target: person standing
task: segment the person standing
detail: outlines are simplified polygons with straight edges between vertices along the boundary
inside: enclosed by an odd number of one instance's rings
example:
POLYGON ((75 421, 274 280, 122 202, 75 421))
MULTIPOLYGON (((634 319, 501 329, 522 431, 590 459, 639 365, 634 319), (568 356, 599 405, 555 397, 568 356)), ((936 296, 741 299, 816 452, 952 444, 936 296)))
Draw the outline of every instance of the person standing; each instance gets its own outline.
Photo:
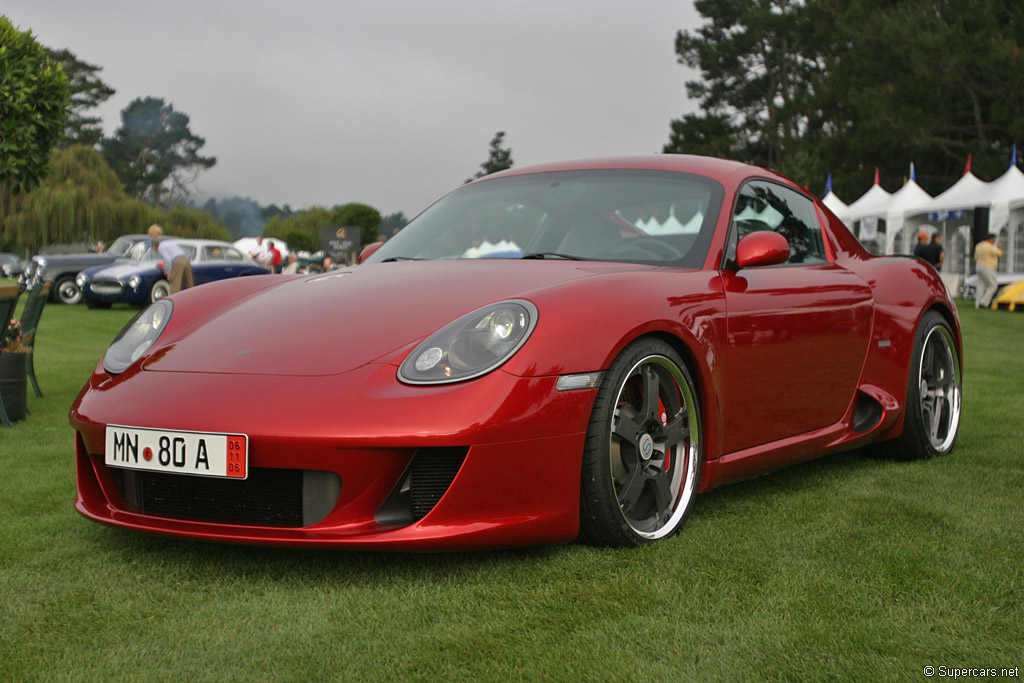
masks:
POLYGON ((151 246, 159 255, 163 261, 165 274, 170 285, 170 295, 193 286, 193 275, 190 262, 182 249, 175 243, 162 238, 162 228, 157 224, 152 224, 147 231, 151 239, 151 246))
POLYGON ((928 239, 928 233, 924 231, 920 231, 917 236, 918 241, 913 250, 913 256, 926 260, 925 253, 929 244, 928 239))
POLYGON ((276 274, 280 273, 282 259, 282 255, 279 249, 277 248, 272 240, 267 240, 267 248, 270 259, 270 270, 272 274, 276 274))
POLYGON ((931 236, 931 242, 927 245, 923 251, 923 258, 931 264, 936 270, 941 271, 945 256, 945 252, 942 243, 942 234, 937 232, 931 236))
POLYGON ((263 237, 260 235, 256 237, 256 245, 253 250, 250 251, 249 256, 261 266, 269 270, 271 269, 271 255, 267 246, 264 242, 263 237))
POLYGON ((996 272, 998 265, 998 260, 1003 254, 995 234, 990 233, 987 237, 976 245, 974 255, 977 273, 977 280, 975 304, 975 308, 988 308, 998 288, 998 283, 996 272))

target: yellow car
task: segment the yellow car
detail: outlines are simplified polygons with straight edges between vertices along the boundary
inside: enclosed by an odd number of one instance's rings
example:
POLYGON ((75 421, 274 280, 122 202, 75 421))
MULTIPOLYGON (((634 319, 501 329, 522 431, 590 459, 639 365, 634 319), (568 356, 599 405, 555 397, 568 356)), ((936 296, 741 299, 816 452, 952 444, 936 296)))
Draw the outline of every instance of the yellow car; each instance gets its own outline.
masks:
POLYGON ((994 309, 1024 312, 1024 281, 1018 281, 1003 288, 997 297, 993 300, 992 307, 994 309))

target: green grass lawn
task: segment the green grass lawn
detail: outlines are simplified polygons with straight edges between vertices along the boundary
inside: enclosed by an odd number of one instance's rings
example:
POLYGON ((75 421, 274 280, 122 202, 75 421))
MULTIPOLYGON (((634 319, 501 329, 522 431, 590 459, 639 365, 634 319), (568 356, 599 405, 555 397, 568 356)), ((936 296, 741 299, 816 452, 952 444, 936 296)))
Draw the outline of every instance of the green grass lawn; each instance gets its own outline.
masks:
POLYGON ((46 398, 29 397, 29 418, 0 434, 0 680, 416 680, 558 681, 923 680, 923 667, 1024 667, 1024 448, 1021 443, 1024 390, 1024 315, 962 308, 966 350, 963 418, 959 445, 949 457, 908 464, 877 460, 857 451, 822 459, 702 495, 686 528, 674 539, 638 550, 614 551, 575 545, 559 547, 546 559, 515 552, 424 555, 285 550, 196 543, 140 535, 93 524, 74 513, 73 435, 66 412, 109 342, 134 311, 47 306, 37 345, 37 371, 46 398))

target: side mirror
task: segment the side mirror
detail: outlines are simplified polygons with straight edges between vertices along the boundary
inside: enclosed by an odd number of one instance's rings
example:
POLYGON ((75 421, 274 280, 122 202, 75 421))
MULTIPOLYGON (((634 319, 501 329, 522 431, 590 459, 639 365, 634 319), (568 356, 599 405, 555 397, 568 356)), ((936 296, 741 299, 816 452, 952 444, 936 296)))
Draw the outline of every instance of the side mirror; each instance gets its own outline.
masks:
POLYGON ((736 261, 738 268, 760 267, 776 265, 786 262, 790 255, 790 247, 785 237, 778 233, 770 231, 757 231, 747 235, 740 240, 736 248, 736 261))
POLYGON ((364 247, 361 251, 358 258, 358 263, 362 263, 374 253, 378 249, 382 246, 383 242, 372 242, 364 247))

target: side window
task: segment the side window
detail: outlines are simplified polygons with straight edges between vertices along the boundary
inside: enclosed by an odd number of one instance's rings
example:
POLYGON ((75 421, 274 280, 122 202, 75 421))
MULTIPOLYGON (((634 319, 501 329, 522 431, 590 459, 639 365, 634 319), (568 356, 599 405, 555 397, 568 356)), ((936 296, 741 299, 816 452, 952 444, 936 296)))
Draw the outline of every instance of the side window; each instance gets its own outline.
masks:
POLYGON ((781 185, 765 181, 751 181, 744 185, 738 197, 733 215, 733 222, 736 242, 749 233, 761 230, 771 230, 784 236, 789 243, 791 252, 787 264, 810 264, 826 262, 820 224, 813 203, 802 195, 781 185))
POLYGON ((221 247, 217 246, 203 246, 203 260, 206 261, 223 259, 223 251, 221 247))
POLYGON ((222 258, 229 261, 235 261, 239 262, 242 260, 242 256, 240 252, 233 248, 225 247, 222 254, 222 258))

